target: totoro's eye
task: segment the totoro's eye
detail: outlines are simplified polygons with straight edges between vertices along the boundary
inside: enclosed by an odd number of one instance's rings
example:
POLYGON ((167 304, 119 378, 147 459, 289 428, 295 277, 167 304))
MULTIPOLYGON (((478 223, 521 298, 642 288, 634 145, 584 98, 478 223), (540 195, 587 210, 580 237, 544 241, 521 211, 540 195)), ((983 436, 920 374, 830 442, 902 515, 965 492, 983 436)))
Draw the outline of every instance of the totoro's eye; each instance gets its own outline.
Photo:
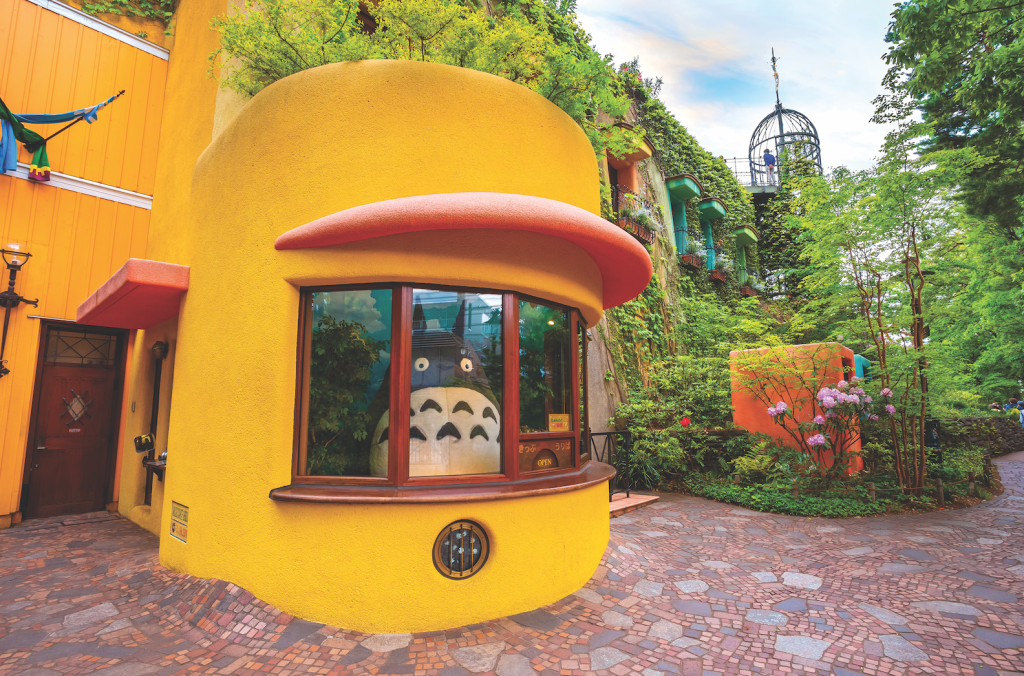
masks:
POLYGON ((414 367, 416 370, 421 372, 426 370, 429 366, 429 360, 422 357, 415 360, 414 367))
POLYGON ((473 367, 473 364, 471 360, 467 358, 463 358, 460 364, 462 369, 467 372, 471 371, 473 367))

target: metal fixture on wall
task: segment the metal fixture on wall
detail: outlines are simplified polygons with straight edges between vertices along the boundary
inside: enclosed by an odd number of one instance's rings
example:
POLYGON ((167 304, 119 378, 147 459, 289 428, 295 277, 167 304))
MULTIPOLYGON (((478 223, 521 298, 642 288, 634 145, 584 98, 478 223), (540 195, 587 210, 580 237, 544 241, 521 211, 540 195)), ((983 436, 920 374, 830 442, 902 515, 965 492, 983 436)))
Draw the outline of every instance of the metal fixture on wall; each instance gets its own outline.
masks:
MULTIPOLYGON (((151 348, 155 360, 154 385, 149 436, 155 441, 159 411, 159 405, 162 369, 163 360, 168 356, 168 344, 162 341, 157 341, 151 348)), ((147 471, 145 491, 145 505, 151 505, 154 473, 158 470, 154 467, 155 459, 155 444, 142 462, 147 471)), ((162 468, 159 474, 162 481, 162 468)))
POLYGON ((5 362, 3 356, 5 349, 11 310, 23 302, 34 307, 38 307, 38 299, 31 301, 17 294, 14 289, 17 274, 26 263, 31 254, 15 250, 0 249, 0 254, 9 271, 9 278, 8 289, 0 293, 0 307, 5 308, 5 313, 2 334, 0 341, 0 379, 11 371, 4 366, 5 362))
POLYGON ((489 541, 486 533, 480 525, 470 520, 461 520, 452 523, 445 527, 436 538, 433 549, 433 562, 439 573, 449 579, 460 580, 470 577, 480 570, 486 562, 489 554, 489 541))

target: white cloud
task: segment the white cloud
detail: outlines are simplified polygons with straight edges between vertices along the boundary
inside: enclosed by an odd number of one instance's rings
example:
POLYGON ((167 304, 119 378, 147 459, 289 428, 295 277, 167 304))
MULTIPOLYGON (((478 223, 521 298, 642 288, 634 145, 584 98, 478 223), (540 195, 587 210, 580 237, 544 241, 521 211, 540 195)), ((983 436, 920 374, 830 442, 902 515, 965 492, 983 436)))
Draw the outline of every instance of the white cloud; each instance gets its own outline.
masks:
POLYGON ((870 101, 882 91, 880 84, 886 70, 884 37, 893 0, 796 2, 792 0, 753 2, 749 0, 718 2, 631 0, 578 0, 579 20, 601 52, 613 54, 617 63, 639 56, 644 76, 661 76, 665 83, 660 97, 706 149, 723 157, 746 156, 750 136, 759 121, 773 109, 776 95, 769 62, 772 46, 779 57, 780 95, 783 105, 806 114, 818 128, 825 167, 844 164, 853 168, 867 168, 878 152, 885 130, 869 122, 873 109, 870 101))

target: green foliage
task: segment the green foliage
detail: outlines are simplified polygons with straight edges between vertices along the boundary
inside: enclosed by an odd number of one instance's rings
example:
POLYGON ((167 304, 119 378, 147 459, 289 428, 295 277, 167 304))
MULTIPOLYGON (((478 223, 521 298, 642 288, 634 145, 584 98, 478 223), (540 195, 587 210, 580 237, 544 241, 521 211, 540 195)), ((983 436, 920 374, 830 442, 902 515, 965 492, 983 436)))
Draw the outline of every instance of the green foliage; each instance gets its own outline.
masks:
POLYGON ((801 282, 811 271, 802 254, 808 235, 798 218, 802 213, 802 206, 799 197, 800 180, 819 175, 817 164, 806 157, 802 149, 803 142, 798 142, 791 151, 787 146, 781 158, 780 184, 778 193, 762 208, 758 209, 756 224, 759 234, 758 251, 763 268, 772 273, 772 291, 777 295, 785 295, 790 299, 801 294, 801 282))
POLYGON ((851 496, 841 492, 802 495, 798 498, 793 498, 789 490, 768 486, 738 486, 725 480, 704 474, 693 473, 686 476, 680 483, 682 488, 694 495, 742 506, 761 511, 800 516, 810 516, 836 518, 847 518, 885 513, 891 507, 895 506, 895 502, 884 498, 874 502, 867 501, 865 490, 851 496))
POLYGON ((312 333, 309 391, 309 416, 307 450, 307 466, 309 475, 336 475, 369 476, 369 436, 377 423, 367 409, 370 403, 369 390, 372 377, 372 367, 380 361, 380 353, 388 349, 388 341, 376 341, 369 337, 359 323, 336 320, 328 315, 320 319, 312 333))
POLYGON ((358 0, 245 0, 244 9, 214 19, 213 27, 221 33, 221 48, 211 56, 211 67, 223 55, 222 85, 250 97, 271 83, 303 70, 332 63, 364 59, 399 59, 440 63, 486 72, 523 85, 555 103, 580 125, 598 153, 609 147, 625 155, 639 147, 641 135, 624 128, 599 129, 594 118, 598 109, 616 118, 626 113, 629 99, 611 65, 611 57, 599 55, 589 43, 590 37, 577 25, 570 2, 555 3, 532 0, 504 3, 493 16, 469 3, 452 0, 381 0, 367 7, 375 28, 368 30, 358 0))
MULTIPOLYGON (((749 194, 738 182, 723 159, 716 157, 704 149, 659 99, 650 96, 642 105, 641 122, 649 137, 657 147, 662 168, 666 176, 688 173, 693 174, 701 183, 707 196, 717 197, 723 201, 728 209, 726 217, 711 222, 714 242, 722 241, 730 249, 735 246, 734 230, 754 223, 754 214, 752 200, 749 194)), ((691 240, 700 237, 700 220, 696 205, 697 199, 687 202, 687 219, 691 240)), ((755 249, 751 247, 747 254, 748 268, 756 269, 758 265, 755 249)))
POLYGON ((1005 128, 1019 130, 1024 122, 1024 86, 1020 78, 1020 65, 1024 58, 1024 4, 999 0, 912 0, 896 7, 887 40, 893 44, 887 57, 889 63, 911 71, 906 87, 913 94, 951 93, 954 101, 976 119, 997 118, 1005 128))
MULTIPOLYGON (((82 11, 92 15, 106 13, 141 19, 160 21, 165 27, 170 24, 177 5, 177 0, 85 0, 82 5, 82 11)), ((138 32, 139 37, 147 38, 147 34, 143 32, 138 32)))
POLYGON ((855 345, 876 364, 872 371, 881 386, 893 389, 897 415, 891 419, 889 441, 902 485, 921 490, 926 474, 922 420, 927 416, 927 379, 950 354, 925 336, 932 306, 924 302, 956 291, 943 288, 945 276, 938 274, 961 247, 961 234, 973 226, 955 197, 958 180, 985 161, 969 148, 919 155, 916 143, 931 130, 929 126, 912 119, 913 104, 891 71, 885 82, 891 94, 877 98, 875 122, 896 125, 886 136, 882 156, 871 170, 855 173, 839 168, 826 178, 811 177, 800 180, 801 224, 811 236, 803 252, 813 269, 803 282, 814 298, 802 311, 813 321, 829 321, 833 333, 850 337, 855 345))

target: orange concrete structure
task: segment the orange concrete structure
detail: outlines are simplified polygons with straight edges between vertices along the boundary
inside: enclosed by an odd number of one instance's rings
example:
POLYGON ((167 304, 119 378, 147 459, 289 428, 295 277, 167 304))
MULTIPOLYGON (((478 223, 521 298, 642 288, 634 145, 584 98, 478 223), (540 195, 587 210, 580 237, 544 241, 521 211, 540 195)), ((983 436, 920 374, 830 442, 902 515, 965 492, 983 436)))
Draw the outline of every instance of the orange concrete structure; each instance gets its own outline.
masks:
MULTIPOLYGON (((817 414, 825 412, 818 408, 814 397, 822 386, 834 387, 838 381, 851 379, 855 372, 854 352, 838 343, 810 344, 730 352, 731 393, 734 424, 751 432, 763 433, 779 440, 788 446, 797 447, 792 438, 767 412, 768 407, 782 400, 793 410, 797 422, 810 422, 817 414)), ((854 454, 847 471, 851 474, 863 469, 863 460, 859 455, 861 443, 858 436, 849 448, 854 454)), ((824 458, 826 465, 831 466, 833 461, 831 452, 826 452, 824 458)))

